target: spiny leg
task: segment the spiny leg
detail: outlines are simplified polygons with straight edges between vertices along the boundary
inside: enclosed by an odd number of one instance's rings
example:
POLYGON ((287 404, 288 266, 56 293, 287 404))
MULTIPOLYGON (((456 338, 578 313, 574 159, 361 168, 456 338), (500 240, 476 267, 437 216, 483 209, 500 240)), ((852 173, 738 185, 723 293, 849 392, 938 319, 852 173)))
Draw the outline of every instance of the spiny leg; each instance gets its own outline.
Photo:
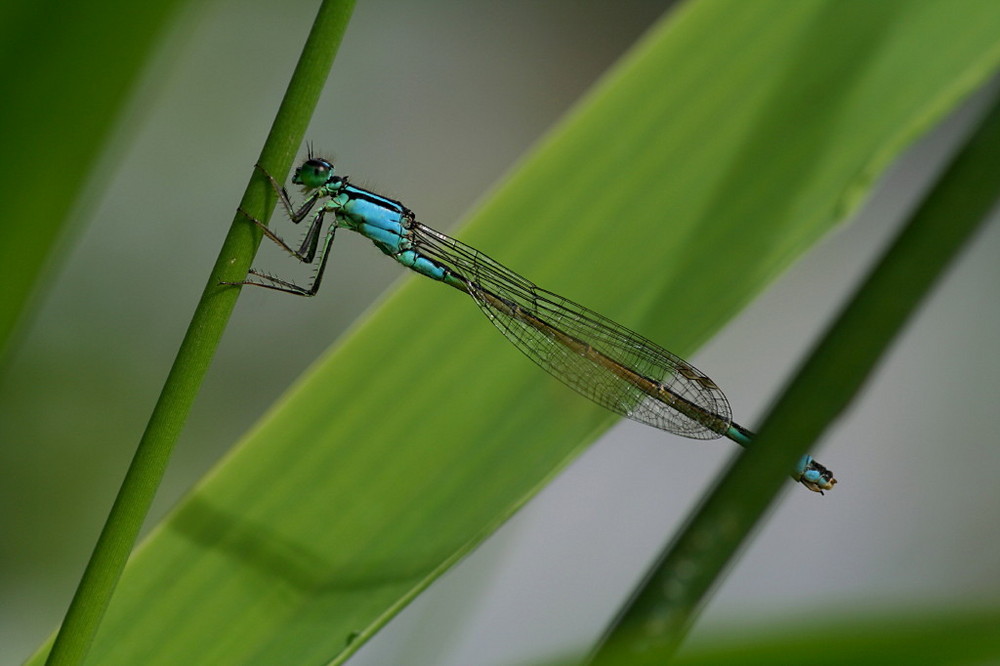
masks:
MULTIPOLYGON (((222 282, 221 284, 240 286, 247 285, 256 286, 300 296, 314 296, 318 291, 330 255, 336 229, 336 225, 330 225, 321 255, 320 263, 313 278, 308 286, 303 286, 284 280, 263 272, 252 269, 247 273, 260 279, 256 280, 248 279, 241 282, 222 282)), ((272 234, 267 234, 286 249, 290 249, 282 241, 272 234)))
MULTIPOLYGON (((264 224, 241 208, 241 212, 258 226, 267 237, 301 261, 311 264, 315 257, 321 227, 326 208, 321 206, 314 216, 304 239, 297 251, 293 250, 284 240, 279 237, 264 224)), ((267 178, 292 222, 297 224, 308 215, 322 195, 319 191, 313 193, 296 211, 285 189, 261 164, 257 163, 255 167, 267 178)))
POLYGON ((294 249, 262 222, 251 215, 243 208, 237 209, 248 219, 258 226, 266 237, 303 263, 312 263, 315 258, 318 245, 318 239, 326 209, 322 208, 316 212, 305 237, 298 250, 294 249))
MULTIPOLYGON (((260 279, 258 280, 248 279, 241 282, 222 282, 231 285, 252 285, 302 296, 312 296, 317 293, 327 264, 337 225, 331 223, 324 246, 319 266, 310 284, 305 287, 276 277, 267 273, 252 269, 247 273, 260 279)), ((322 206, 314 215, 306 235, 297 251, 261 221, 242 208, 238 209, 245 217, 256 225, 266 237, 301 262, 309 264, 313 263, 317 253, 319 238, 326 209, 322 206)), ((293 222, 301 221, 312 209, 319 198, 318 194, 311 196, 298 211, 293 211, 286 192, 266 170, 258 165, 256 166, 266 175, 277 192, 293 222)))
POLYGON ((305 218, 320 197, 320 192, 312 194, 296 211, 285 188, 261 165, 258 162, 254 167, 262 172, 269 181, 286 211, 287 214, 293 223, 298 223, 305 218))

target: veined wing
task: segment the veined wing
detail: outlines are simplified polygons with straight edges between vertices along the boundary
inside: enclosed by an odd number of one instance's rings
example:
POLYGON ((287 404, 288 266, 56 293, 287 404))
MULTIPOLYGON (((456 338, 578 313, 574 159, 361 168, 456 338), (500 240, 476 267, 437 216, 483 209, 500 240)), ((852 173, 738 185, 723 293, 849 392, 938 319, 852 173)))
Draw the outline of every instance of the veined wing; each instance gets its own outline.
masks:
POLYGON ((502 333, 522 352, 555 377, 581 394, 612 411, 640 422, 686 437, 708 439, 721 437, 731 423, 732 413, 726 396, 708 377, 682 359, 642 336, 591 310, 540 287, 477 250, 419 223, 413 222, 415 250, 445 266, 466 283, 463 287, 502 333))

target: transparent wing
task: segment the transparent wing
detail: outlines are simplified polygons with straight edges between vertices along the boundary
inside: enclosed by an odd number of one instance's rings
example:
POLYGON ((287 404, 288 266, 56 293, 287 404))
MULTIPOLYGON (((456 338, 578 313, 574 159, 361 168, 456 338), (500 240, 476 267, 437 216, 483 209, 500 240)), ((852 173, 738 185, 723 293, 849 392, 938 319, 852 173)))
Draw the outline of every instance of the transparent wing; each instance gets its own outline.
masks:
POLYGON ((709 378, 685 361, 640 335, 595 312, 538 286, 475 249, 414 221, 412 229, 415 249, 447 267, 465 283, 464 288, 501 332, 522 352, 555 377, 584 396, 614 412, 660 429, 691 438, 708 439, 720 437, 730 425, 732 418, 731 408, 724 394, 709 378))

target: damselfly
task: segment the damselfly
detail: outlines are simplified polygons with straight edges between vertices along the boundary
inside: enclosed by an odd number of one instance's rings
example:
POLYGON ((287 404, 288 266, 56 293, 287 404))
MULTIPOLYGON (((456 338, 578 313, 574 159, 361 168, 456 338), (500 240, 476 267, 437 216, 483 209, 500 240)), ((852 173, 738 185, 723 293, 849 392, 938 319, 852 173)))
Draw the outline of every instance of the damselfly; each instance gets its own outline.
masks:
MULTIPOLYGON (((412 270, 469 294, 496 327, 522 352, 548 372, 584 396, 613 412, 672 433, 698 439, 726 437, 746 447, 753 441, 753 433, 734 422, 727 398, 714 382, 690 364, 642 336, 597 313, 538 286, 475 249, 418 222, 412 212, 401 203, 349 183, 347 178, 336 175, 332 162, 311 156, 295 172, 291 182, 303 187, 308 196, 299 208, 293 206, 284 188, 264 170, 291 220, 297 224, 311 215, 309 227, 300 248, 294 249, 261 222, 248 215, 269 239, 303 262, 312 264, 319 255, 319 264, 312 282, 306 287, 251 269, 252 278, 240 283, 305 296, 317 294, 337 228, 343 227, 369 238, 381 251, 412 270), (332 215, 321 250, 320 241, 326 216, 332 215)), ((791 476, 809 489, 821 493, 832 488, 836 480, 828 469, 806 455, 797 464, 791 476)))

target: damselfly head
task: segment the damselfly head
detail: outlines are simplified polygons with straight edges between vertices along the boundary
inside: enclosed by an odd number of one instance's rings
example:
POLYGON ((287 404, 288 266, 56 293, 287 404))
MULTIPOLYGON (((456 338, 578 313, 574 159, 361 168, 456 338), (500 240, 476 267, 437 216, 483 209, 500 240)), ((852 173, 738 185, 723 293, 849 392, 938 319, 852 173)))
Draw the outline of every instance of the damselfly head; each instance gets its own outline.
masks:
POLYGON ((321 158, 310 158, 295 170, 292 180, 294 184, 302 185, 307 189, 314 189, 322 186, 334 179, 334 165, 330 162, 321 158))

